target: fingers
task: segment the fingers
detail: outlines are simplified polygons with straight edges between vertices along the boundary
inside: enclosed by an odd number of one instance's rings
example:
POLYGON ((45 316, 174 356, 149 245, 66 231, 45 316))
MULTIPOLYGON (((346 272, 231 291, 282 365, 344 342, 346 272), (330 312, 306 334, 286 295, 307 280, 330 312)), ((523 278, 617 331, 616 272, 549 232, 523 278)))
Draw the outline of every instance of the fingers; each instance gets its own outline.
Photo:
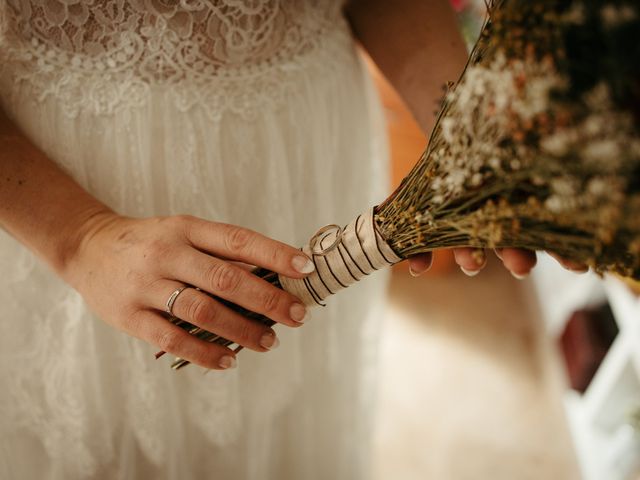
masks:
POLYGON ((575 273, 585 273, 589 271, 589 267, 584 264, 565 259, 556 254, 552 252, 546 252, 551 256, 566 269, 575 273))
POLYGON ((507 248, 495 249, 495 253, 502 261, 504 265, 512 274, 516 279, 521 279, 528 275, 537 262, 537 257, 535 251, 521 249, 507 248))
POLYGON ((217 256, 240 261, 269 269, 275 272, 294 278, 301 278, 314 271, 315 267, 312 261, 304 254, 300 250, 245 228, 229 224, 209 222, 195 218, 188 222, 189 226, 186 230, 187 239, 197 248, 217 256))
POLYGON ((285 291, 274 286, 242 268, 233 264, 192 249, 185 249, 172 258, 169 265, 172 276, 188 284, 195 285, 208 292, 232 302, 251 311, 265 316, 277 322, 293 327, 298 326, 304 322, 306 318, 307 309, 296 297, 285 291))
POLYGON ((433 256, 431 252, 417 255, 409 258, 409 271, 412 276, 416 277, 428 271, 432 267, 433 256))
MULTIPOLYGON (((186 288, 178 296, 173 304, 172 313, 177 317, 210 332, 232 341, 238 344, 256 351, 263 352, 277 348, 279 344, 276 334, 271 328, 256 321, 251 320, 233 311, 203 292, 199 291, 194 288, 186 288)), ((150 289, 145 293, 147 305, 159 310, 164 310, 163 298, 170 296, 171 292, 180 287, 180 283, 166 280, 166 282, 158 282, 158 286, 150 289)))
POLYGON ((159 314, 148 310, 140 310, 126 323, 126 328, 129 333, 153 345, 157 346, 162 350, 201 366, 209 369, 222 370, 236 367, 235 352, 221 345, 206 342, 191 335, 182 329, 172 324, 159 314))
POLYGON ((461 270, 468 276, 476 276, 486 264, 486 256, 484 250, 475 248, 456 248, 454 251, 455 262, 459 265, 461 270))

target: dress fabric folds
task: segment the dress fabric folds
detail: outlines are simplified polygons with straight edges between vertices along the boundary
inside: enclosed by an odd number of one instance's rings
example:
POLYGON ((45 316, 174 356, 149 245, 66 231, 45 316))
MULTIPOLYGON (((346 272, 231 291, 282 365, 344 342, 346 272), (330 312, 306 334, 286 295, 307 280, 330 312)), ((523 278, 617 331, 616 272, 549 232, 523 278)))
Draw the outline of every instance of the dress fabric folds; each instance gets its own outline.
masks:
MULTIPOLYGON (((0 100, 5 111, 37 146, 88 190, 119 213, 132 216, 186 214, 245 226, 293 245, 302 246, 320 226, 331 223, 343 224, 384 198, 387 187, 387 152, 381 107, 341 11, 341 2, 321 0, 101 1, 4 0, 0 2, 0 100)), ((240 479, 355 479, 367 477, 377 337, 388 272, 380 272, 328 301, 328 307, 315 309, 304 328, 276 327, 282 346, 270 353, 240 352, 237 370, 211 373, 193 365, 176 373, 169 368, 170 358, 154 359, 155 348, 107 326, 89 311, 80 295, 57 278, 41 261, 6 233, 0 230, 0 412, 0 478, 72 479, 77 478, 240 479)))

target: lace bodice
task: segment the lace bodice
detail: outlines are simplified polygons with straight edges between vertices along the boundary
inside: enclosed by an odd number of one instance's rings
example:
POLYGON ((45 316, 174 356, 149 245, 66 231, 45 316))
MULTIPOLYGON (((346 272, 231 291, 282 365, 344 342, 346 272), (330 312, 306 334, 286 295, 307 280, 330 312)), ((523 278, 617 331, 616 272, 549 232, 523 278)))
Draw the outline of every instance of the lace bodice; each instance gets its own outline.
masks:
MULTIPOLYGON (((219 111, 222 103, 233 108, 235 103, 260 103, 258 98, 249 98, 259 91, 282 95, 278 82, 286 83, 286 78, 272 75, 276 71, 285 72, 305 67, 304 59, 335 36, 336 30, 345 33, 340 0, 49 0, 8 0, 0 4, 0 58, 14 74, 10 81, 27 81, 37 86, 39 96, 62 95, 69 104, 69 114, 77 113, 79 98, 86 105, 92 102, 94 112, 107 113, 128 97, 128 103, 141 103, 151 86, 184 86, 179 98, 185 108, 197 102, 211 102, 213 109, 219 111), (237 94, 243 85, 244 90, 238 99, 237 94)), ((251 110, 236 104, 234 110, 251 110)))

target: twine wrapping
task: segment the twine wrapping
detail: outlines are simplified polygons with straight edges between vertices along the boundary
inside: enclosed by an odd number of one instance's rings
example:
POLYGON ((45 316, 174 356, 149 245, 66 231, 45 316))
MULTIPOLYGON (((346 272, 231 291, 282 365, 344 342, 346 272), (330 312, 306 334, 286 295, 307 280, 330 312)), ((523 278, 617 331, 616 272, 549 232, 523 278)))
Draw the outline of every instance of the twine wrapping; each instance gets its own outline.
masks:
POLYGON ((323 302, 327 297, 351 285, 374 271, 396 263, 402 260, 391 248, 374 226, 374 207, 360 215, 343 228, 336 225, 331 225, 321 228, 301 250, 313 260, 316 270, 304 279, 293 279, 279 275, 279 281, 283 288, 299 298, 306 306, 326 306, 323 302))

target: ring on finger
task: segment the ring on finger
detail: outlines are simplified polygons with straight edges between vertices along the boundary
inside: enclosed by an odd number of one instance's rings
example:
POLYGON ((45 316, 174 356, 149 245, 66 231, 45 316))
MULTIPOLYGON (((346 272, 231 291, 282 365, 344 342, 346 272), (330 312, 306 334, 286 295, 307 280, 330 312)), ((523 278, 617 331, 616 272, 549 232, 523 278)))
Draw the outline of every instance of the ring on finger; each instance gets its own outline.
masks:
POLYGON ((166 311, 169 315, 174 316, 173 311, 173 307, 178 297, 185 289, 189 288, 193 288, 198 291, 201 291, 201 289, 197 287, 193 287, 189 285, 183 285, 172 292, 168 299, 166 303, 166 311))

